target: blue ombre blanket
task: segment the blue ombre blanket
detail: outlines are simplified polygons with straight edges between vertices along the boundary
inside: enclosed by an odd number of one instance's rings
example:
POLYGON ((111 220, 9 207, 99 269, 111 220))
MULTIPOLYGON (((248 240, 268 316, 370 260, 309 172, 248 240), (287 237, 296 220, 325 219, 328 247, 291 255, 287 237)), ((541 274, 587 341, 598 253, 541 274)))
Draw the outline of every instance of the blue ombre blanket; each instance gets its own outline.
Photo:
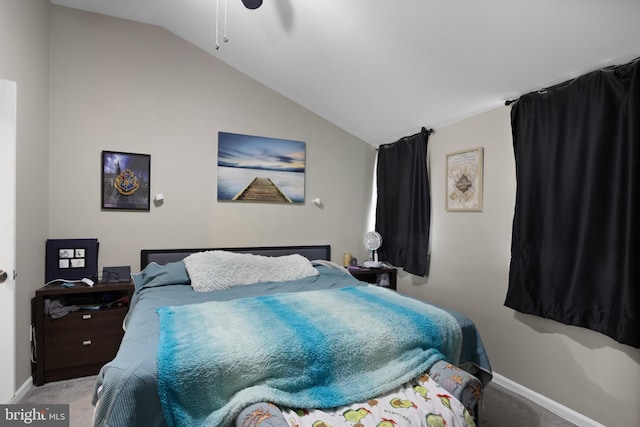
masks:
POLYGON ((158 389, 166 421, 169 426, 225 426, 231 423, 241 410, 252 403, 267 401, 286 407, 303 408, 330 408, 368 399, 392 390, 429 369, 436 361, 444 359, 457 364, 460 355, 462 334, 459 324, 452 315, 438 308, 375 286, 355 286, 336 289, 269 295, 226 301, 212 301, 194 305, 158 308, 161 330, 158 351, 158 389))

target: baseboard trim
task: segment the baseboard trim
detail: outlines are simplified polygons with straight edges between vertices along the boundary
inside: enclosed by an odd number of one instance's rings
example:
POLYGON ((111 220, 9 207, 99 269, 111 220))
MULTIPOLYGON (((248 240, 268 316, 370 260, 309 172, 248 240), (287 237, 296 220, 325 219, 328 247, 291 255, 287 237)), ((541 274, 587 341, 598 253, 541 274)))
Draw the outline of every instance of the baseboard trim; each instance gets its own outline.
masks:
POLYGON ((33 378, 29 377, 16 392, 13 398, 11 399, 10 403, 16 403, 20 401, 28 392, 33 386, 33 378))
POLYGON ((581 427, 607 427, 602 424, 579 413, 549 398, 523 386, 493 371, 493 381, 497 384, 511 391, 520 395, 564 419, 581 427))

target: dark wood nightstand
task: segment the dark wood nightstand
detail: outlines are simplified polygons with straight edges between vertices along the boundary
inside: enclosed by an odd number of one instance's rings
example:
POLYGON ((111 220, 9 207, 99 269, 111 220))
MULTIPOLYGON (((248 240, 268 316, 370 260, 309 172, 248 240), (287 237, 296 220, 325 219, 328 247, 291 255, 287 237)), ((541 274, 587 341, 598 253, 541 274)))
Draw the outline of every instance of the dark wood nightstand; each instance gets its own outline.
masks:
POLYGON ((128 310, 134 287, 130 281, 125 283, 97 283, 92 287, 79 283, 72 287, 65 287, 59 282, 38 289, 32 301, 32 324, 35 332, 32 338, 32 370, 34 385, 41 385, 47 382, 97 374, 101 367, 115 357, 124 333, 122 324, 128 310), (78 306, 79 310, 69 312, 58 318, 45 314, 45 300, 60 301, 66 306, 78 306))
POLYGON ((387 268, 383 267, 379 268, 353 267, 348 267, 350 274, 359 280, 362 281, 373 284, 379 284, 384 281, 384 275, 387 275, 388 279, 388 286, 383 286, 396 291, 397 275, 397 268, 387 268))

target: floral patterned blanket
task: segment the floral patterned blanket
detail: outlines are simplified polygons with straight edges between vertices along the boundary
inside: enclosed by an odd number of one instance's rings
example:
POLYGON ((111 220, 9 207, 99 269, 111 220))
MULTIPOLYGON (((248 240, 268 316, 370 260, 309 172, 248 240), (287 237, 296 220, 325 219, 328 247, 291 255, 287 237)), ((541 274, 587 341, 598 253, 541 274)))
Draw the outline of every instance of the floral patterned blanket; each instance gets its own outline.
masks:
POLYGON ((468 410, 456 399, 429 376, 425 374, 390 392, 363 403, 335 408, 331 410, 298 410, 279 408, 272 404, 263 403, 252 407, 250 411, 244 411, 235 423, 239 427, 417 427, 475 427, 474 419, 468 410))

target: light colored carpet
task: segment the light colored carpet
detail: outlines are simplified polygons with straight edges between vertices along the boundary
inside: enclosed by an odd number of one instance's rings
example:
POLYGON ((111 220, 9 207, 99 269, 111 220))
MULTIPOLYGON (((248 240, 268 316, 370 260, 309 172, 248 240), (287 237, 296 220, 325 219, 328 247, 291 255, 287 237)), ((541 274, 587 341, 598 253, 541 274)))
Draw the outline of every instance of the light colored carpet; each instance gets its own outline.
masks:
POLYGON ((492 382, 487 385, 484 391, 484 400, 480 403, 479 414, 479 420, 478 427, 574 427, 576 425, 541 407, 527 399, 503 387, 492 382))
MULTIPOLYGON (((574 427, 575 425, 526 399, 494 383, 490 383, 485 390, 484 401, 480 403, 480 414, 479 427, 574 427)), ((32 387, 19 403, 46 404, 70 404, 70 427, 88 427, 92 425, 93 407, 90 403, 96 376, 75 379, 49 383, 39 387, 32 387)))
POLYGON ((43 404, 69 404, 70 427, 88 427, 92 426, 93 412, 94 407, 91 404, 91 398, 96 378, 96 376, 80 378, 48 383, 38 387, 33 386, 18 403, 43 404))

